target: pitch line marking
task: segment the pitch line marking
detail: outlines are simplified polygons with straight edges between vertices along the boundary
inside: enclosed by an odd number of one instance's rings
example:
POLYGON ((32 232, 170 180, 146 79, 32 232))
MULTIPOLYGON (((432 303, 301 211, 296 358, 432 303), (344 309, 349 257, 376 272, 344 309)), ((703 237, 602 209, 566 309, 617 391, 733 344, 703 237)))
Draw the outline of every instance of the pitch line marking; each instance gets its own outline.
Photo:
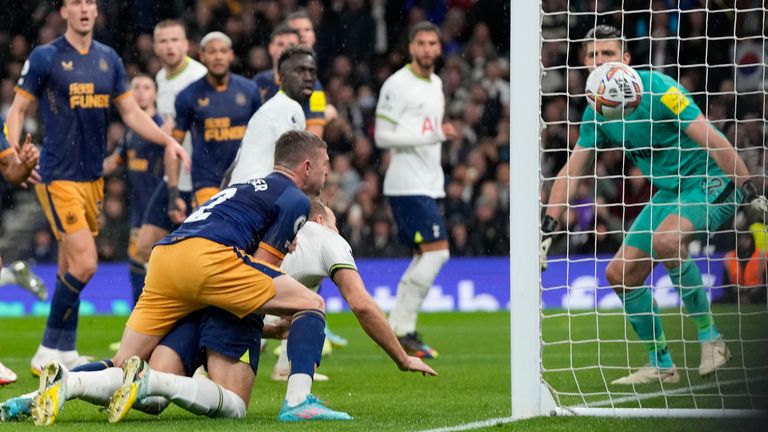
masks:
MULTIPOLYGON (((568 407, 564 408, 585 407, 598 407, 609 406, 628 402, 639 401, 657 398, 667 395, 674 395, 703 390, 715 387, 746 383, 743 379, 735 379, 733 380, 712 382, 663 392, 658 392, 603 400, 585 404, 568 407)), ((448 432, 463 431, 495 426, 508 423, 515 421, 512 417, 503 417, 501 418, 495 418, 454 426, 425 430, 421 432, 448 432)), ((751 380, 751 382, 762 381, 768 380, 768 375, 751 380)), ((695 396, 703 396, 701 395, 692 395, 695 396)))

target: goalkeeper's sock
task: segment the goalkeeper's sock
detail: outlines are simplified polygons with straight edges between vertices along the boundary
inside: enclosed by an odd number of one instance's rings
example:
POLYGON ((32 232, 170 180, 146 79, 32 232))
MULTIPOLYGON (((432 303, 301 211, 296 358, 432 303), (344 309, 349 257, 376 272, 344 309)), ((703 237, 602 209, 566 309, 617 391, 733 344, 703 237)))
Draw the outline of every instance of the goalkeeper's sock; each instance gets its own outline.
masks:
POLYGON ((129 277, 133 295, 134 305, 138 302, 138 299, 141 294, 143 290, 146 273, 146 269, 143 263, 141 263, 135 260, 131 259, 129 263, 129 277))
POLYGON ((621 296, 627 317, 635 332, 641 340, 646 342, 646 349, 649 354, 650 363, 651 367, 668 368, 674 366, 669 352, 659 316, 658 306, 655 304, 651 290, 645 286, 637 289, 628 290, 621 296))
POLYGON ((687 313, 697 326, 699 342, 707 342, 718 338, 720 334, 715 324, 711 313, 710 306, 706 293, 703 287, 703 283, 700 269, 689 256, 679 267, 667 270, 675 288, 679 293, 686 308, 687 313))

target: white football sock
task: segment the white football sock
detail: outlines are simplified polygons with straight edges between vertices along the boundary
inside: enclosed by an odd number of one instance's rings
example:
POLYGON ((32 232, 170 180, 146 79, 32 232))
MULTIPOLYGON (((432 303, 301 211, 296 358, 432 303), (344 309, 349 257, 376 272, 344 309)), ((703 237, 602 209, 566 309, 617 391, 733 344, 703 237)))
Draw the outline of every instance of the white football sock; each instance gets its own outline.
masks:
POLYGON ((179 406, 197 415, 205 415, 210 417, 231 418, 241 418, 245 416, 246 408, 244 401, 236 394, 220 386, 208 379, 184 377, 163 372, 150 371, 148 393, 153 396, 163 396, 179 406))
POLYGON ((274 368, 284 371, 290 371, 290 363, 288 359, 287 352, 287 341, 285 339, 281 341, 279 354, 278 359, 274 368))
POLYGON ((67 400, 78 398, 99 405, 106 406, 114 392, 122 385, 123 379, 122 368, 112 367, 99 371, 69 372, 67 378, 67 400))
POLYGON ((306 397, 311 393, 312 382, 312 378, 309 374, 297 373, 289 376, 285 400, 289 406, 295 406, 305 401, 306 397))
POLYGON ((150 396, 140 400, 136 401, 133 406, 133 408, 141 411, 148 414, 154 415, 158 415, 170 404, 169 400, 161 396, 150 396))
POLYGON ((9 268, 3 267, 0 271, 0 286, 3 286, 17 283, 15 274, 9 268))
POLYGON ((450 256, 448 250, 427 251, 418 256, 414 256, 406 271, 401 278, 398 288, 396 302, 390 314, 389 321, 396 335, 401 336, 415 331, 419 309, 437 275, 450 256))

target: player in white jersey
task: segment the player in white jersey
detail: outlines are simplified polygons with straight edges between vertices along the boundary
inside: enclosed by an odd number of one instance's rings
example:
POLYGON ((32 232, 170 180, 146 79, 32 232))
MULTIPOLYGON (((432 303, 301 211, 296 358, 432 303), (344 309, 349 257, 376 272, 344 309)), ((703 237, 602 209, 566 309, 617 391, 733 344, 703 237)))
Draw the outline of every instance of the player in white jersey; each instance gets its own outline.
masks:
MULTIPOLYGON (((157 92, 157 111, 163 119, 162 129, 170 134, 175 125, 175 96, 191 83, 200 79, 207 73, 207 68, 187 55, 189 46, 184 25, 180 21, 170 20, 163 20, 156 25, 153 34, 155 51, 164 67, 156 74, 157 92)), ((172 230, 173 224, 167 213, 168 197, 167 183, 163 182, 156 188, 147 206, 147 210, 136 240, 136 249, 132 257, 130 268, 131 272, 131 282, 134 292, 141 292, 146 274, 145 266, 149 259, 152 247, 172 230)), ((178 188, 181 195, 191 199, 192 184, 189 172, 181 169, 178 188)), ((184 149, 191 155, 191 139, 188 133, 183 142, 184 149)))
POLYGON ((316 74, 316 63, 313 51, 303 46, 295 46, 287 49, 281 54, 278 63, 281 84, 280 91, 265 103, 249 120, 240 148, 231 169, 231 177, 228 184, 243 183, 251 179, 265 177, 273 170, 275 145, 278 137, 288 130, 303 130, 307 127, 302 105, 312 95, 316 74), (286 61, 294 56, 299 58, 294 62, 286 61))
POLYGON ((384 180, 384 193, 387 197, 398 227, 400 239, 414 251, 414 256, 398 285, 396 302, 390 315, 389 322, 407 352, 422 358, 437 358, 437 352, 422 342, 416 330, 418 311, 440 269, 449 258, 447 235, 444 221, 436 200, 444 197, 444 175, 441 164, 441 142, 457 135, 451 123, 443 123, 445 105, 441 79, 434 72, 435 60, 441 55, 440 30, 428 21, 413 25, 409 34, 409 52, 413 61, 389 77, 382 86, 376 110, 375 142, 378 147, 390 150, 391 158, 384 180))
MULTIPOLYGON (((410 356, 404 351, 388 323, 385 316, 367 291, 357 269, 350 245, 338 232, 335 215, 331 209, 314 198, 308 221, 297 233, 295 250, 288 254, 281 265, 281 269, 308 288, 317 291, 322 280, 329 276, 336 285, 365 331, 392 359, 402 371, 416 371, 431 375, 437 374, 419 358, 410 356)), ((273 371, 273 379, 286 379, 291 370, 284 349, 273 371)))

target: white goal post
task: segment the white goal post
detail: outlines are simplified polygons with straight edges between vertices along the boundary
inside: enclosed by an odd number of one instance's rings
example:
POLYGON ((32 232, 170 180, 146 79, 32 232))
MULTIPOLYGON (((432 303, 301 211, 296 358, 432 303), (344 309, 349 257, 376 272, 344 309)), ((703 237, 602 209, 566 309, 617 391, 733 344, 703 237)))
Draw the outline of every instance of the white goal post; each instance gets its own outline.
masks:
MULTIPOLYGON (((545 18, 556 17, 565 24, 567 36, 559 41, 569 45, 581 44, 585 34, 570 34, 569 24, 576 20, 600 23, 605 15, 622 13, 623 0, 605 1, 620 9, 587 12, 574 10, 571 0, 512 0, 510 7, 510 253, 510 302, 511 420, 553 415, 637 417, 741 417, 763 415, 768 397, 768 361, 759 365, 745 360, 754 347, 768 345, 767 331, 752 335, 745 329, 765 324, 768 329, 768 308, 765 301, 755 307, 736 305, 713 311, 714 317, 734 329, 723 334, 736 356, 723 373, 704 380, 694 373, 698 364, 698 346, 680 299, 661 304, 661 317, 671 328, 667 337, 682 377, 679 385, 653 385, 618 387, 608 384, 617 374, 642 365, 640 344, 626 320, 618 298, 604 282, 598 282, 608 260, 601 256, 571 258, 571 252, 554 257, 566 266, 562 280, 556 284, 544 283, 539 267, 539 251, 543 188, 552 178, 542 174, 543 143, 541 131, 550 126, 542 117, 544 97, 558 96, 567 101, 584 93, 569 88, 569 73, 577 62, 571 57, 577 50, 567 49, 565 65, 543 65, 542 60, 544 45, 558 38, 543 35, 542 23, 545 18), (564 89, 548 93, 542 89, 542 79, 547 73, 560 71, 565 77, 564 89), (587 289, 574 280, 576 264, 583 265, 592 266, 593 285, 587 289), (621 323, 622 336, 602 339, 604 323, 621 323), (573 300, 545 307, 544 296, 556 291, 573 300), (561 11, 546 11, 552 4, 565 5, 561 11), (578 326, 584 326, 592 336, 580 336, 578 326), (586 300, 587 306, 576 305, 578 299, 586 300)), ((738 96, 763 96, 760 118, 738 119, 742 112, 735 109, 731 120, 736 137, 750 120, 761 125, 764 140, 768 140, 768 65, 768 39, 764 28, 761 38, 739 37, 734 19, 732 35, 721 39, 704 34, 691 38, 672 33, 659 39, 675 41, 701 40, 706 50, 711 40, 754 40, 765 55, 755 67, 762 63, 764 84, 757 90, 740 88, 739 73, 747 67, 737 61, 738 49, 731 52, 734 88, 730 90, 738 96)), ((706 0, 700 0, 700 7, 682 11, 678 0, 676 10, 653 10, 653 0, 647 0, 647 13, 651 21, 664 13, 679 21, 689 11, 703 13, 708 20, 710 12, 706 0)), ((706 87, 710 73, 706 58, 699 65, 672 64, 677 72, 672 77, 680 82, 682 70, 689 66, 704 68, 705 91, 691 94, 707 100, 721 94, 706 87)), ((722 269, 723 255, 710 255, 709 241, 704 241, 697 259, 700 267, 722 269)), ((671 287, 663 287, 657 274, 666 275, 662 266, 653 270, 650 285, 657 295, 675 296, 671 287)), ((768 6, 737 8, 718 12, 738 14, 743 12, 762 13, 763 23, 768 23, 768 6)), ((567 117, 562 122, 566 130, 581 119, 581 112, 567 112, 567 117)), ((711 296, 720 287, 710 285, 719 275, 706 274, 707 294, 711 296)), ((641 60, 632 63, 638 70, 656 68, 654 61, 641 60)), ((653 32, 649 27, 647 36, 635 39, 653 41, 653 32)), ((708 117, 710 107, 701 105, 701 111, 708 117)), ((573 148, 569 136, 565 141, 573 148)))

